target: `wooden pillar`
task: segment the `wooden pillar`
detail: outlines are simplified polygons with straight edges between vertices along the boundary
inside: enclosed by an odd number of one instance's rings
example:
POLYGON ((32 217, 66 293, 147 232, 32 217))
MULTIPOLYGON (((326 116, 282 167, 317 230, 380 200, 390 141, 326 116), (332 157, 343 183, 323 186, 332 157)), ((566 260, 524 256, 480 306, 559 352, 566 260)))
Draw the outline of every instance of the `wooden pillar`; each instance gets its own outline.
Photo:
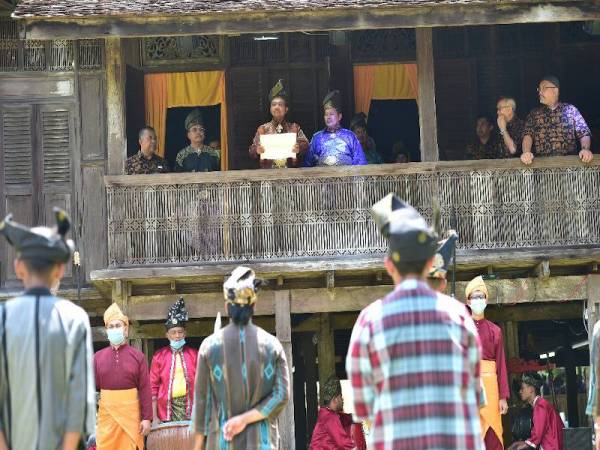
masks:
POLYGON ((116 37, 105 38, 106 66, 106 102, 107 124, 108 140, 107 138, 108 156, 108 173, 111 175, 118 175, 123 174, 125 160, 127 156, 125 113, 125 65, 123 59, 121 39, 116 37))
POLYGON ((329 377, 335 374, 335 353, 333 331, 331 325, 330 315, 327 312, 320 315, 320 329, 318 343, 318 360, 319 382, 319 394, 320 404, 323 404, 322 393, 322 388, 329 377))
POLYGON ((283 347, 286 355, 289 371, 290 393, 289 400, 284 410, 280 415, 278 419, 281 443, 281 448, 295 450, 294 402, 293 399, 293 361, 291 335, 291 319, 290 292, 286 290, 275 291, 275 319, 276 335, 283 347))
POLYGON ((306 405, 305 401, 306 397, 305 391, 306 373, 305 369, 306 365, 303 356, 302 348, 304 341, 301 336, 296 335, 292 343, 294 374, 293 394, 294 404, 294 421, 296 445, 297 449, 308 448, 307 435, 307 426, 306 405))
MULTIPOLYGON (((505 350, 505 355, 507 363, 510 358, 519 357, 518 322, 509 321, 502 324, 502 328, 505 350)), ((519 399, 514 398, 514 393, 512 389, 512 384, 514 379, 518 378, 518 374, 507 374, 510 391, 510 399, 508 399, 509 407, 509 413, 503 416, 502 415, 504 444, 507 446, 512 443, 513 438, 511 433, 512 413, 515 411, 509 406, 519 399)))
POLYGON ((305 364, 306 388, 306 405, 307 439, 309 442, 317 420, 319 404, 318 406, 317 385, 318 378, 317 363, 317 356, 314 338, 315 334, 308 334, 303 341, 303 352, 305 364))
POLYGON ((416 48, 418 80, 418 101, 419 117, 421 161, 439 161, 439 154, 437 134, 437 121, 435 97, 434 62, 432 35, 432 28, 416 28, 416 48))
POLYGON ((565 350, 562 353, 562 357, 565 369, 567 405, 567 414, 569 425, 571 428, 579 426, 579 412, 578 407, 579 385, 577 378, 576 367, 571 347, 572 343, 568 335, 565 333, 563 340, 565 350))

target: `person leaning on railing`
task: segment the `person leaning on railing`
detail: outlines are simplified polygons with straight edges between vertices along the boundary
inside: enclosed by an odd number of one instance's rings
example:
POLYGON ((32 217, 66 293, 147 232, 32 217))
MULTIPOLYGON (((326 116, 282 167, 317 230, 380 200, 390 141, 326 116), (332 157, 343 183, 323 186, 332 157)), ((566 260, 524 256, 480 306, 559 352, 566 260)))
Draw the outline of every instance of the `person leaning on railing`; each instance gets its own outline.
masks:
POLYGON ((580 145, 579 158, 585 163, 592 161, 593 157, 591 150, 591 131, 578 109, 573 105, 559 101, 559 93, 560 84, 557 77, 549 75, 542 78, 537 89, 541 106, 532 110, 526 118, 522 149, 521 161, 527 165, 531 164, 534 158, 532 147, 537 155, 546 156, 558 156, 572 154, 577 151, 577 140, 580 145))
POLYGON ((497 153, 500 158, 507 158, 516 156, 520 153, 523 137, 524 125, 524 121, 517 116, 516 111, 516 101, 510 97, 501 97, 497 103, 497 122, 499 137, 497 141, 498 150, 497 153))

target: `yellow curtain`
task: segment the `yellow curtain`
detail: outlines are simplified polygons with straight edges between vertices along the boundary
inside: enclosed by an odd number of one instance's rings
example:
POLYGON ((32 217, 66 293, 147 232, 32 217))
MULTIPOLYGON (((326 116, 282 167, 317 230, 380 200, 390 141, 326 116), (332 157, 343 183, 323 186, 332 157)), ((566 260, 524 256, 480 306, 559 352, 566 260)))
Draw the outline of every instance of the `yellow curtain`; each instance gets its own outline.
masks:
POLYGON ((376 65, 358 65, 353 67, 354 79, 355 107, 355 112, 363 112, 368 115, 370 106, 371 100, 393 100, 416 99, 418 90, 417 81, 417 71, 416 64, 380 64, 376 65))
POLYGON ((166 131, 166 114, 168 106, 167 97, 167 74, 158 73, 160 74, 148 74, 144 76, 145 98, 145 122, 156 130, 157 138, 157 154, 164 157, 165 151, 164 147, 166 131))
POLYGON ((227 170, 227 116, 225 71, 209 71, 205 72, 193 72, 158 74, 145 75, 146 87, 146 116, 148 123, 156 128, 159 141, 159 155, 165 155, 166 109, 173 107, 184 107, 221 105, 220 112, 221 170, 227 170), (161 78, 160 92, 164 94, 166 107, 157 104, 157 95, 153 93, 159 91, 157 75, 165 76, 163 82, 161 78), (162 118, 156 111, 162 107, 162 118), (154 122, 150 119, 159 119, 154 122), (156 81, 153 77, 157 77, 156 81))
POLYGON ((363 112, 366 115, 368 115, 373 94, 374 82, 374 77, 375 73, 374 66, 361 65, 353 66, 355 104, 355 113, 363 112))

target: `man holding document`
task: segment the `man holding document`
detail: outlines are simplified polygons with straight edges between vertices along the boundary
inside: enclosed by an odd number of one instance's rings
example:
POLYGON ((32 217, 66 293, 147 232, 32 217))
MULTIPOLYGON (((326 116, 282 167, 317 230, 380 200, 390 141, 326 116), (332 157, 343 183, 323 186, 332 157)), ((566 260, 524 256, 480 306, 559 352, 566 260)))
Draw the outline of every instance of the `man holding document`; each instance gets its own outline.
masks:
POLYGON ((260 168, 275 168, 298 167, 298 159, 307 150, 309 142, 298 124, 286 122, 285 116, 288 111, 287 96, 282 81, 280 79, 269 93, 270 110, 272 121, 259 126, 249 150, 250 156, 255 159, 260 158, 260 168))

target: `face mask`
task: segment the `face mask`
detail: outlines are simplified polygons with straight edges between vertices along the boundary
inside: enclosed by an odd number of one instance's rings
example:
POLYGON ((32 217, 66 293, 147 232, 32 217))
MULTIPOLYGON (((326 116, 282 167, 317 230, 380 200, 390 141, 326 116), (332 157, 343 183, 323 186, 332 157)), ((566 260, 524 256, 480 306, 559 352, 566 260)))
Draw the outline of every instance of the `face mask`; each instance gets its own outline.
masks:
POLYGON ((124 331, 123 328, 114 328, 116 329, 111 329, 107 330, 107 334, 109 342, 113 345, 119 345, 123 343, 125 339, 124 335, 124 331))
POLYGON ((170 345, 174 350, 178 350, 182 348, 185 344, 185 339, 178 340, 180 341, 168 340, 170 341, 170 345))
POLYGON ((484 299, 472 299, 471 302, 470 308, 474 314, 479 315, 483 314, 484 311, 487 305, 486 304, 486 300, 484 299))

